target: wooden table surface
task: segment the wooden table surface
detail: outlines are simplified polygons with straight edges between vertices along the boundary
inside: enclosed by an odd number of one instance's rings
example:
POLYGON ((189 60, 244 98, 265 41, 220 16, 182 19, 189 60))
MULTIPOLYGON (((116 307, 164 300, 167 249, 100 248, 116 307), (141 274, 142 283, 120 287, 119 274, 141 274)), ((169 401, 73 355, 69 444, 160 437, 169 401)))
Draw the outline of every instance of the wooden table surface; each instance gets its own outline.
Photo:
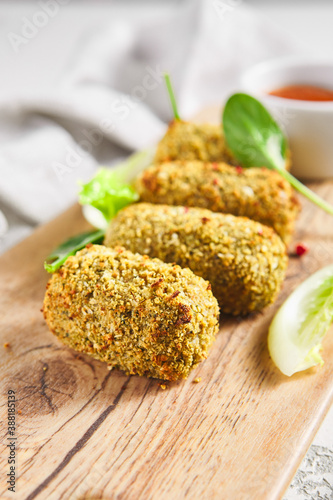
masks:
MULTIPOLYGON (((314 271, 333 262, 333 218, 303 200, 303 210, 297 225, 295 240, 305 242, 311 250, 301 258, 291 257, 286 280, 276 304, 244 320, 222 317, 220 333, 208 359, 192 372, 188 380, 168 384, 164 391, 159 381, 108 370, 105 365, 61 345, 49 331, 40 312, 48 276, 42 267, 45 256, 62 240, 87 228, 79 207, 75 206, 50 223, 36 230, 34 234, 0 258, 1 401, 1 469, 0 498, 15 498, 15 494, 7 491, 6 475, 9 470, 7 440, 7 390, 15 391, 16 401, 17 472, 16 499, 67 499, 176 500, 180 499, 271 500, 281 498, 333 400, 333 334, 326 335, 323 354, 325 365, 288 378, 281 374, 271 361, 267 349, 267 330, 276 309, 295 287, 314 271), (195 377, 201 377, 201 383, 194 383, 195 377)), ((333 182, 328 181, 310 186, 333 204, 333 182)))

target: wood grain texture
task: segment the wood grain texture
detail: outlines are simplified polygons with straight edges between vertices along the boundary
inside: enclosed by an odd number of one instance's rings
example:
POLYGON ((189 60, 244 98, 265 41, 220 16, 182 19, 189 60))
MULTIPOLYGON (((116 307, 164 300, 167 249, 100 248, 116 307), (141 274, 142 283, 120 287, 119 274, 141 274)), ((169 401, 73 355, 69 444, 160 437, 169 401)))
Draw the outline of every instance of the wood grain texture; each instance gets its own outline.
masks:
MULTIPOLYGON (((108 371, 105 365, 62 346, 49 331, 40 312, 48 276, 41 266, 45 257, 61 240, 88 228, 77 205, 53 221, 0 258, 1 364, 1 434, 2 438, 0 496, 5 499, 16 496, 7 491, 6 411, 7 389, 15 389, 17 399, 17 415, 18 477, 16 498, 30 499, 178 500, 182 499, 271 500, 281 498, 332 401, 333 393, 333 335, 328 335, 324 342, 324 367, 286 378, 275 368, 269 357, 266 343, 268 326, 278 306, 302 280, 321 267, 333 262, 333 219, 304 201, 303 210, 297 225, 296 239, 308 244, 311 250, 301 258, 291 258, 286 281, 276 304, 244 320, 223 317, 219 335, 208 359, 192 372, 188 380, 167 384, 167 390, 161 389, 159 381, 135 376, 129 377, 118 371, 108 371), (193 382, 197 376, 203 379, 197 384, 193 382), (11 343, 9 348, 2 347, 5 342, 11 343)), ((310 186, 333 204, 333 182, 324 182, 310 186)))

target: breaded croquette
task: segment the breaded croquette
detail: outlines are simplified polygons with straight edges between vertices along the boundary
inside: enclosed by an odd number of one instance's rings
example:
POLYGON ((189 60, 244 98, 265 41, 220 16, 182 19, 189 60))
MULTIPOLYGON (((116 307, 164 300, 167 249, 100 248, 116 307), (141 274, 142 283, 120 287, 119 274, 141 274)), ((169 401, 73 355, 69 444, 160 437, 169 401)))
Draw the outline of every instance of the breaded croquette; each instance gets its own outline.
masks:
POLYGON ((139 203, 127 207, 120 211, 110 224, 106 234, 105 245, 110 246, 121 245, 132 251, 158 258, 166 262, 174 262, 183 267, 188 267, 196 274, 208 280, 223 312, 239 315, 260 310, 272 302, 276 297, 285 274, 287 259, 285 246, 279 237, 272 229, 252 220, 246 218, 212 212, 206 209, 139 203))
POLYGON ((233 167, 223 163, 205 163, 198 161, 183 162, 177 161, 152 165, 141 174, 137 180, 136 184, 141 200, 146 202, 206 208, 215 212, 230 213, 234 215, 247 217, 273 228, 286 244, 290 241, 296 218, 300 208, 299 203, 289 183, 276 172, 263 168, 242 169, 233 167))
POLYGON ((171 122, 165 135, 158 144, 154 162, 156 163, 177 160, 195 160, 216 162, 220 162, 224 161, 230 163, 236 162, 226 147, 225 140, 220 125, 208 124, 197 124, 180 120, 176 120, 171 122))
POLYGON ((66 345, 107 363, 111 367, 122 369, 129 374, 138 374, 168 380, 186 378, 193 367, 206 357, 217 332, 219 311, 217 301, 213 296, 208 282, 193 274, 190 270, 126 251, 122 248, 113 249, 98 245, 91 245, 68 258, 65 263, 52 277, 48 284, 44 302, 44 316, 52 332, 66 345))

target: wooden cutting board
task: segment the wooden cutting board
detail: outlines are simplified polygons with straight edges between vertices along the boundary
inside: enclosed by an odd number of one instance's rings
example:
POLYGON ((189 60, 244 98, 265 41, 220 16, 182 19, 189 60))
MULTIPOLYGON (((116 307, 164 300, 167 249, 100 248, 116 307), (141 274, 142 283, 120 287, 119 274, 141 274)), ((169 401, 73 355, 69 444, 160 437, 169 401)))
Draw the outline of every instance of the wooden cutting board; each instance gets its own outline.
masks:
MULTIPOLYGON (((333 333, 326 336, 324 343, 324 367, 286 378, 270 361, 266 343, 268 326, 277 308, 296 286, 317 269, 333 262, 333 218, 304 201, 295 239, 309 244, 310 251, 301 258, 291 257, 286 280, 277 302, 262 313, 242 320, 223 317, 220 332, 208 359, 192 372, 188 380, 169 384, 163 389, 160 381, 107 370, 105 365, 62 346, 49 331, 40 312, 48 276, 43 269, 43 258, 63 240, 88 228, 77 205, 52 222, 36 230, 33 235, 0 258, 1 377, 2 381, 1 432, 2 440, 0 498, 12 498, 16 495, 7 490, 6 475, 9 471, 7 439, 7 390, 16 391, 16 465, 17 469, 16 498, 33 499, 176 500, 180 499, 271 500, 281 498, 333 400, 333 333), (200 376, 201 383, 193 383, 200 376)), ((328 181, 310 186, 333 204, 333 182, 328 181)))

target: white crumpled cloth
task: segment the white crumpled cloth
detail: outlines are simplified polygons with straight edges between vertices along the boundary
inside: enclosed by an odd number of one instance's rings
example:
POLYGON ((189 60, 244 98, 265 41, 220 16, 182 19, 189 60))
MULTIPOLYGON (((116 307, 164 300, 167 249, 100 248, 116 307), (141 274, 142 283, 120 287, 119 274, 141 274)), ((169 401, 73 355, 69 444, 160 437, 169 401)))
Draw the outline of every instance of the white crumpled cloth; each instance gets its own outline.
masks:
MULTIPOLYGON (((111 20, 83 29, 82 36, 67 57, 69 63, 53 83, 46 85, 25 85, 24 74, 20 86, 16 81, 12 88, 5 88, 0 94, 0 210, 0 234, 7 234, 1 240, 2 251, 27 234, 34 225, 50 220, 77 199, 77 179, 85 181, 93 175, 99 164, 110 165, 135 150, 144 148, 156 142, 164 133, 167 122, 172 116, 162 74, 166 70, 171 74, 177 96, 180 113, 186 119, 207 104, 222 103, 225 97, 236 89, 240 73, 252 64, 265 59, 302 50, 276 29, 237 0, 188 1, 166 11, 150 4, 148 16, 111 16, 111 20), (6 233, 6 222, 3 213, 10 224, 6 233)), ((23 58, 28 47, 14 43, 9 39, 18 57, 23 58)), ((61 19, 57 21, 59 43, 67 44, 61 29, 61 19)), ((41 42, 38 38, 28 43, 47 43, 47 25, 41 42)), ((36 60, 36 69, 40 70, 41 61, 36 60)), ((10 67, 2 67, 3 72, 10 71, 10 67)), ((71 7, 80 11, 80 6, 71 7)))

